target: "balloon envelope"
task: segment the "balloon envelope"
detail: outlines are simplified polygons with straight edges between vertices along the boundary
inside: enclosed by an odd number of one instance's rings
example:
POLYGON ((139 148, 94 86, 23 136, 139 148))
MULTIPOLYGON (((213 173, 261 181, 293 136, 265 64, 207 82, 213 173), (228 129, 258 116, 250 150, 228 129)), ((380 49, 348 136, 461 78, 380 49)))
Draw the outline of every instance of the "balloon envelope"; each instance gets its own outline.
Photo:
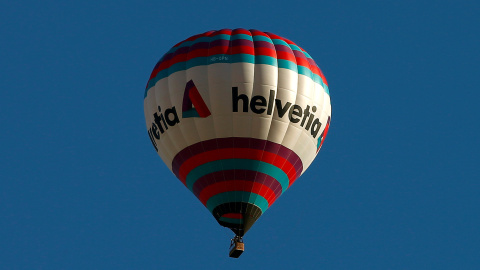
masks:
POLYGON ((331 114, 330 96, 326 79, 314 61, 308 53, 291 41, 271 33, 241 29, 211 31, 191 37, 177 44, 168 51, 155 66, 145 89, 144 110, 148 133, 153 146, 164 162, 177 177, 201 202, 221 225, 229 228, 242 237, 257 220, 294 182, 310 165, 321 148, 329 127, 331 114))

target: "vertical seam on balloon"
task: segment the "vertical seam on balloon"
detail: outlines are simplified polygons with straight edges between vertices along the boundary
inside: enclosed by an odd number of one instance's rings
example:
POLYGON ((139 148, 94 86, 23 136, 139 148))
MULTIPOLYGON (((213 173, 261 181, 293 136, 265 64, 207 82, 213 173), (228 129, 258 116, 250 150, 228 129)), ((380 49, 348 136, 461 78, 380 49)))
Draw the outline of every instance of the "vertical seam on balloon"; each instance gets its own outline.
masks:
MULTIPOLYGON (((278 57, 275 46, 273 45, 274 46, 275 54, 277 60, 277 64, 276 69, 277 75, 276 86, 275 84, 276 89, 274 98, 276 98, 278 90, 279 83, 279 79, 278 68, 279 70, 278 63, 278 57)), ((269 127, 269 131, 266 139, 267 141, 270 133, 270 129, 272 125, 272 123, 275 111, 275 106, 273 106, 273 108, 270 120, 269 127)), ((267 152, 265 149, 267 145, 268 144, 265 144, 262 155, 262 159, 263 157, 263 153, 267 152)), ((274 200, 278 199, 279 196, 281 196, 281 192, 280 191, 278 198, 277 196, 274 200)), ((272 42, 273 43, 270 36, 266 33, 265 33, 270 39, 272 42)), ((270 189, 275 190, 271 187, 271 183, 269 186, 270 189)), ((275 153, 273 154, 277 154, 279 153, 275 153)), ((277 189, 279 188, 278 186, 277 189)), ((270 199, 269 197, 268 199, 270 199)))
MULTIPOLYGON (((315 61, 311 58, 311 56, 302 49, 300 48, 303 55, 307 58, 307 62, 309 66, 309 68, 312 72, 315 75, 316 75, 313 71, 315 70, 312 65, 313 65, 317 68, 319 73, 318 78, 318 84, 314 79, 313 81, 316 88, 317 84, 322 87, 321 94, 325 96, 327 94, 327 89, 325 89, 326 84, 324 82, 322 77, 320 76, 321 72, 320 68, 316 65, 315 61), (312 59, 309 62, 308 59, 312 59)), ((318 107, 319 118, 322 116, 325 102, 325 97, 322 99, 323 103, 324 104, 318 104, 321 105, 321 109, 319 108, 318 107)), ((316 147, 315 152, 312 157, 310 163, 311 164, 317 155, 319 151, 318 150, 318 140, 315 142, 317 143, 316 147)), ((314 92, 312 102, 314 105, 315 101, 315 93, 316 89, 314 87, 314 92)), ((325 129, 326 125, 323 125, 323 129, 325 129)), ((315 76, 312 76, 312 78, 315 78, 315 76)))
MULTIPOLYGON (((251 33, 253 46, 254 52, 254 73, 253 71, 254 76, 255 76, 256 73, 255 70, 257 66, 256 60, 257 53, 256 49, 257 49, 254 36, 254 32, 256 32, 256 30, 250 29, 249 32, 251 33)), ((253 97, 255 86, 255 79, 256 78, 254 77, 252 91, 252 95, 251 99, 253 97)), ((257 170, 258 172, 258 166, 260 165, 257 165, 257 169, 255 171, 255 175, 253 181, 256 181, 256 179, 258 175, 257 170)), ((250 194, 247 199, 247 204, 250 199, 250 194)), ((268 136, 267 137, 268 139, 268 136)), ((264 147, 265 149, 265 146, 264 147)))
MULTIPOLYGON (((276 55, 277 61, 276 71, 277 73, 277 80, 276 85, 275 98, 277 97, 279 89, 280 76, 279 75, 279 69, 278 56, 275 45, 273 41, 271 36, 267 33, 265 33, 273 44, 276 55)), ((283 187, 277 187, 275 190, 275 192, 279 192, 280 195, 279 196, 275 198, 275 200, 279 198, 283 192, 284 192, 283 187), (277 190, 280 189, 282 190, 277 190)), ((279 120, 275 120, 274 117, 275 109, 276 107, 274 106, 273 108, 271 121, 270 124, 270 128, 272 125, 273 121, 277 121, 279 120)), ((278 155, 279 151, 281 151, 280 147, 279 149, 278 147, 275 153, 275 150, 274 152, 268 151, 270 153, 274 153, 272 154, 278 155)), ((271 129, 269 129, 269 134, 267 135, 267 139, 270 135, 271 129)))
MULTIPOLYGON (((301 51, 301 48, 297 45, 292 42, 292 44, 291 45, 288 41, 287 43, 293 52, 295 53, 294 50, 295 49, 291 47, 293 46, 298 47, 301 51)), ((297 74, 298 78, 297 89, 297 94, 298 92, 298 85, 300 81, 300 77, 301 75, 299 71, 297 74)), ((302 167, 303 167, 303 162, 302 159, 300 159, 293 165, 297 165, 297 164, 299 161, 302 165, 302 167)), ((315 84, 315 82, 312 76, 308 76, 312 82, 313 83, 315 84)), ((313 75, 313 73, 311 70, 310 66, 309 65, 309 70, 313 75)), ((306 57, 302 50, 301 52, 303 56, 304 55, 306 57)), ((302 168, 302 172, 301 172, 302 174, 305 168, 303 168, 302 168)), ((297 67, 300 66, 297 61, 297 67)), ((308 64, 310 65, 311 64, 307 61, 308 64)), ((294 57, 297 59, 297 56, 294 57)), ((295 146, 299 144, 297 142, 297 144, 295 146)), ((313 102, 315 101, 313 100, 312 100, 313 102)))
MULTIPOLYGON (((297 72, 297 94, 295 98, 297 100, 299 93, 300 78, 300 74, 301 73, 297 72)), ((315 82, 313 78, 313 75, 312 76, 308 76, 312 82, 312 85, 315 86, 315 82)), ((301 160, 302 159, 300 159, 296 161, 294 165, 295 165, 299 162, 302 162, 301 160)), ((293 184, 298 177, 291 182, 289 187, 293 184)), ((287 43, 292 51, 293 54, 295 55, 289 43, 287 41, 287 43)), ((293 129, 294 128, 295 128, 291 122, 289 125, 289 129, 291 125, 293 129)), ((297 142, 298 142, 299 137, 300 138, 303 131, 301 131, 298 139, 297 137, 297 142)), ((311 71, 311 67, 309 67, 310 72, 313 74, 313 72, 311 71)), ((298 62, 296 61, 297 63, 297 71, 298 69, 298 62)), ((295 147, 298 143, 296 143, 294 147, 293 148, 295 148, 295 147)), ((308 61, 307 62, 310 66, 310 64, 308 61)), ((299 46, 297 45, 296 45, 297 47, 299 46)), ((303 162, 302 165, 303 168, 303 162)), ((302 167, 302 171, 303 171, 303 169, 302 167)), ((313 91, 315 90, 314 88, 313 91)), ((288 128, 287 131, 288 133, 288 128)), ((296 60, 296 56, 295 59, 296 60)), ((302 52, 303 54, 303 51, 302 52)), ((283 145, 283 142, 282 143, 283 145)))
MULTIPOLYGON (((188 54, 192 51, 192 49, 197 42, 194 41, 198 39, 196 37, 189 46, 189 53, 187 53, 186 60, 186 64, 185 62, 186 68, 187 68, 188 61, 188 54)), ((197 124, 198 119, 194 118, 193 119, 193 124, 197 133, 198 133, 197 124)), ((210 36, 212 33, 212 31, 209 31, 202 34, 201 35, 203 38, 204 36, 206 37, 210 36)), ((198 135, 198 139, 201 147, 203 148, 203 145, 199 134, 196 135, 198 135)), ((188 69, 187 69, 186 70, 185 76, 186 74, 185 83, 189 82, 188 81, 188 76, 187 78, 188 69)), ((188 151, 189 151, 192 156, 194 154, 191 152, 191 148, 188 147, 188 151)), ((185 185, 186 187, 186 183, 185 181, 185 185)), ((194 144, 189 145, 190 146, 194 144)), ((208 84, 207 86, 208 89, 208 84)), ((208 83, 208 79, 207 82, 208 83)))
MULTIPOLYGON (((233 61, 232 52, 232 37, 236 29, 234 29, 230 34, 229 47, 229 55, 230 67, 230 71, 231 83, 229 91, 234 87, 233 83, 233 79, 232 64, 233 66, 232 59, 233 61)), ((244 215, 243 211, 239 211, 242 215, 242 224, 238 223, 236 226, 237 231, 240 231, 244 225, 244 215)), ((233 123, 234 115, 232 111, 231 118, 232 123, 231 127, 231 131, 232 137, 234 134, 234 127, 233 123)), ((234 138, 233 141, 232 154, 235 159, 235 149, 234 151, 235 145, 234 138)), ((236 170, 234 170, 234 178, 236 178, 236 174, 237 174, 236 170)))
MULTIPOLYGON (((186 67, 185 74, 185 83, 186 85, 189 80, 188 75, 188 60, 189 54, 191 51, 193 47, 193 43, 194 45, 195 43, 193 40, 191 44, 190 42, 189 46, 185 61, 185 69, 186 67)), ((189 149, 189 152, 191 152, 190 148, 188 148, 191 145, 188 145, 187 148, 189 149)), ((185 92, 184 95, 183 99, 186 99, 185 98, 185 92)), ((195 119, 191 119, 193 120, 194 123, 195 121, 195 119)), ((195 122, 194 124, 195 128, 196 128, 195 122)), ((183 105, 183 100, 182 101, 182 107, 183 105)), ((184 42, 180 43, 179 44, 179 45, 183 43, 184 42)), ((183 117, 183 113, 182 114, 182 119, 183 117)), ((186 187, 186 183, 184 183, 185 185, 186 187)), ((183 107, 182 110, 183 111, 183 107)))
MULTIPOLYGON (((188 68, 189 62, 189 55, 192 51, 194 47, 193 45, 195 44, 194 39, 189 45, 189 46, 185 62, 186 62, 186 70, 185 74, 186 78, 185 77, 185 82, 186 84, 189 80, 188 75, 189 66, 188 68)), ((188 145, 187 148, 191 155, 193 155, 192 151, 191 153, 191 149, 192 148, 188 147, 192 145, 188 145)), ((190 120, 194 121, 192 122, 195 127, 196 130, 195 120, 194 118, 190 120)), ((201 34, 202 36, 207 34, 206 33, 201 34)), ((185 184, 186 187, 186 181, 184 184, 185 184)), ((181 44, 183 43, 179 43, 179 45, 181 44)), ((185 96, 183 97, 185 100, 185 96)), ((183 114, 182 117, 183 119, 183 114)), ((185 95, 185 93, 183 94, 185 95)), ((192 79, 193 81, 193 78, 192 79)), ((183 104, 182 105, 183 107, 183 104)))
MULTIPOLYGON (((239 231, 242 230, 242 226, 244 230, 245 228, 245 224, 246 224, 245 220, 247 217, 247 211, 248 207, 245 207, 245 209, 243 209, 244 204, 242 203, 248 204, 248 198, 245 198, 244 195, 246 194, 242 193, 241 198, 241 203, 239 203, 240 212, 242 213, 243 217, 242 216, 243 223, 242 225, 238 225, 238 229, 239 231)), ((251 32, 247 30, 246 30, 249 34, 251 40, 253 45, 253 37, 251 32)), ((255 72, 253 72, 252 86, 255 85, 254 84, 255 76, 255 72)), ((255 66, 255 57, 253 57, 253 69, 255 66)), ((242 185, 242 189, 244 189, 245 185, 243 183, 242 185)), ((235 171, 235 176, 237 175, 238 171, 235 171)), ((248 139, 250 146, 250 142, 251 138, 248 139)), ((235 138, 234 140, 234 148, 235 146, 235 138)), ((232 121, 233 119, 233 113, 232 115, 232 121)), ((253 91, 253 87, 252 87, 252 91, 253 91)))
MULTIPOLYGON (((277 80, 276 85, 275 98, 277 97, 279 89, 279 71, 278 62, 277 64, 277 80)), ((281 196, 283 192, 283 188, 280 186, 281 187, 277 187, 274 189, 274 193, 278 191, 280 195, 274 199, 276 200, 281 196), (282 190, 277 190, 280 189, 282 190)), ((272 122, 274 121, 274 117, 276 106, 273 106, 272 115, 272 117, 270 123, 270 127, 272 126, 272 122)), ((269 33, 265 32, 265 33, 270 39, 270 40, 272 39, 269 33)), ((267 135, 267 139, 269 138, 270 132, 271 129, 269 128, 269 131, 267 135)), ((278 154, 279 149, 277 152, 273 154, 278 154)), ((275 50, 276 52, 275 43, 274 45, 275 50)), ((273 39, 272 42, 273 44, 273 39)), ((278 55, 277 58, 278 60, 278 55)), ((270 188, 272 188, 271 186, 270 188)), ((265 149, 264 150, 265 152, 265 149)))
MULTIPOLYGON (((291 103, 296 105, 296 101, 298 97, 299 91, 299 84, 298 65, 295 55, 294 55, 293 51, 290 46, 288 46, 288 42, 285 41, 284 38, 280 38, 280 40, 284 41, 285 45, 286 43, 289 49, 290 47, 290 50, 294 57, 295 63, 297 66, 297 85, 295 91, 296 93, 295 98, 295 102, 291 103)), ((296 128, 294 129, 298 128, 294 126, 292 122, 291 123, 290 121, 288 126, 285 134, 286 134, 290 133, 288 131, 292 128, 296 128)), ((282 139, 282 141, 281 145, 284 145, 285 140, 286 136, 282 139)), ((296 178, 289 183, 289 188, 293 182, 294 182, 296 178)), ((298 136, 296 139, 297 142, 298 140, 301 135, 301 131, 299 134, 299 138, 298 136)), ((291 155, 293 153, 293 149, 292 152, 289 153, 287 157, 291 155)), ((267 33, 268 36, 271 33, 267 33)), ((284 163, 282 166, 285 165, 284 163)), ((290 172, 290 171, 291 170, 287 171, 290 172)))
MULTIPOLYGON (((231 63, 232 59, 231 52, 232 38, 233 30, 229 30, 229 47, 227 52, 228 56, 228 60, 230 72, 230 78, 232 75, 232 70, 231 63)), ((225 171, 223 166, 222 170, 222 174, 224 178, 224 184, 225 188, 228 188, 228 183, 229 179, 225 179, 228 177, 225 175, 225 171)), ((233 137, 233 122, 231 126, 231 134, 233 137)), ((228 203, 228 212, 232 212, 232 209, 230 209, 230 205, 228 203)), ((240 224, 238 224, 238 230, 240 230, 242 225, 240 224)), ((229 115, 231 115, 231 121, 233 121, 233 113, 229 115)), ((230 80, 230 87, 232 87, 232 80, 230 80)), ((236 193, 235 196, 235 201, 237 201, 236 198, 236 193)), ((230 90, 225 90, 228 91, 230 90)))
MULTIPOLYGON (((277 64, 277 77, 276 90, 275 97, 277 97, 280 90, 279 89, 279 84, 280 80, 278 62, 277 64)), ((274 105, 274 109, 272 113, 272 119, 270 125, 271 127, 273 122, 274 121, 279 121, 274 119, 275 108, 277 108, 274 105)), ((275 44, 274 43, 269 33, 265 33, 270 39, 271 40, 276 52, 275 44)), ((276 152, 272 152, 277 155, 279 154, 280 148, 277 148, 276 152)), ((286 190, 287 189, 283 190, 283 187, 280 193, 280 197, 286 190)), ((273 129, 269 129, 269 133, 267 137, 267 138, 270 137, 270 133, 272 130, 273 129)), ((282 141, 285 136, 286 132, 283 136, 282 141)), ((277 58, 277 63, 278 61, 278 56, 277 58)), ((287 129, 288 131, 288 126, 287 129)), ((278 186, 277 189, 279 188, 278 186)), ((278 199, 277 197, 276 199, 278 199)), ((288 190, 288 187, 287 188, 288 190)))
MULTIPOLYGON (((213 104, 212 97, 213 92, 210 88, 210 72, 209 67, 210 63, 208 61, 210 53, 211 46, 212 40, 212 35, 215 36, 218 32, 218 30, 215 30, 209 35, 208 44, 206 55, 206 65, 207 81, 206 79, 207 86, 206 86, 209 91, 210 92, 209 97, 210 104, 213 104)), ((216 135, 216 131, 215 126, 216 126, 215 119, 214 115, 212 115, 212 130, 216 135)), ((216 148, 218 149, 218 143, 217 138, 215 138, 215 142, 217 146, 216 148)), ((214 181, 215 183, 220 182, 222 181, 220 180, 219 182, 215 176, 214 181)), ((201 143, 202 149, 204 149, 203 142, 202 140, 201 143)), ((223 164, 219 164, 222 168, 223 171, 223 164)), ((218 218, 214 216, 215 220, 216 219, 218 218)), ((222 208, 224 207, 223 205, 222 208)))
MULTIPOLYGON (((188 51, 185 54, 183 63, 184 67, 184 84, 186 85, 189 80, 188 77, 188 67, 187 69, 188 60, 187 62, 189 51, 190 53, 193 44, 195 44, 195 40, 199 37, 204 35, 205 33, 204 34, 200 34, 195 36, 190 37, 191 41, 188 45, 183 47, 188 47, 188 49, 184 49, 188 51)), ((187 147, 191 145, 187 140, 184 135, 183 132, 179 132, 179 136, 181 136, 181 138, 186 146, 187 147)), ((179 46, 182 44, 186 43, 188 39, 176 44, 179 46)), ((172 95, 170 93, 169 97, 171 104, 172 102, 171 97, 172 95)), ((184 148, 177 150, 177 154, 184 149, 184 148)), ((169 70, 169 74, 168 79, 170 76, 170 72, 169 70)), ((195 129, 196 131, 196 126, 194 123, 195 129)), ((177 139, 179 138, 174 138, 177 139)))
MULTIPOLYGON (((308 62, 309 56, 309 54, 307 53, 302 49, 303 56, 304 54, 307 59, 307 62, 309 66, 309 68, 312 72, 315 76, 316 75, 313 71, 312 64, 311 62, 312 60, 316 67, 319 71, 320 74, 321 72, 320 70, 312 58, 310 62, 309 60, 308 62)), ((317 143, 316 147, 317 147, 315 154, 313 156, 312 163, 318 153, 318 140, 317 138, 317 143)), ((323 85, 323 81, 322 77, 319 75, 318 74, 319 80, 319 85, 323 85)), ((322 104, 322 110, 321 112, 319 107, 318 109, 319 109, 320 118, 321 117, 323 112, 324 104, 322 104)), ((318 83, 314 80, 313 79, 314 86, 318 83)), ((323 95, 326 91, 327 90, 323 89, 322 93, 323 95)), ((315 86, 314 89, 314 93, 313 98, 315 98, 315 86)), ((323 103, 325 103, 325 99, 323 99, 323 103)), ((323 125, 323 128, 325 128, 325 125, 323 125)), ((321 87, 324 88, 323 86, 321 87)))
MULTIPOLYGON (((144 99, 144 103, 145 101, 148 103, 147 108, 148 118, 150 122, 154 122, 153 117, 152 107, 157 106, 155 96, 156 92, 154 88, 153 91, 150 92, 150 98, 148 99, 144 99)), ((167 157, 168 158, 163 158, 160 154, 162 143, 162 137, 160 137, 159 141, 158 139, 157 150, 158 148, 157 153, 162 159, 163 160, 167 159, 165 160, 173 159, 173 155, 171 158, 169 154, 167 157)))
MULTIPOLYGON (((162 88, 161 89, 159 85, 157 91, 157 83, 154 87, 152 95, 153 100, 152 101, 157 109, 160 107, 157 101, 157 95, 160 95, 162 88)), ((170 142, 171 140, 170 136, 165 132, 160 136, 159 145, 166 145, 168 144, 164 142, 166 141, 170 142)), ((168 157, 169 160, 173 160, 175 154, 169 151, 168 152, 166 147, 162 147, 163 149, 162 153, 166 153, 168 157)), ((167 89, 163 90, 164 91, 168 91, 168 83, 168 79, 166 79, 167 87, 167 89)), ((152 113, 152 114, 153 115, 155 112, 152 113)), ((159 149, 160 151, 160 146, 159 149)))
MULTIPOLYGON (((275 87, 278 89, 278 60, 276 51, 272 41, 270 37, 264 33, 262 32, 260 32, 266 35, 269 40, 272 44, 273 48, 273 50, 275 53, 276 69, 277 75, 277 79, 275 87)), ((272 123, 274 112, 273 114, 273 110, 272 113, 270 120, 269 126, 269 130, 265 139, 268 140, 268 139, 270 132, 270 128, 272 123)), ((267 144, 264 144, 264 146, 262 152, 262 158, 265 151, 267 144)), ((256 179, 258 176, 258 167, 257 167, 255 177, 256 179)), ((257 54, 255 48, 256 50, 255 44, 255 40, 254 42, 254 47, 255 55, 257 54)), ((261 31, 255 30, 252 31, 259 32, 261 31)), ((260 166, 260 162, 259 164, 258 166, 260 166)), ((263 212, 259 214, 263 214, 263 212)), ((256 196, 256 193, 255 195, 252 196, 256 196)))
MULTIPOLYGON (((175 151, 173 152, 178 153, 182 150, 181 147, 178 147, 178 144, 175 144, 175 140, 172 140, 171 136, 172 136, 171 132, 166 132, 161 135, 167 137, 172 143, 170 144, 174 147, 175 151)), ((167 89, 163 91, 168 91, 168 100, 171 105, 173 105, 172 98, 172 91, 170 85, 170 75, 172 74, 170 74, 166 77, 166 81, 167 89)), ((186 144, 186 141, 182 133, 183 132, 177 132, 182 135, 181 136, 183 140, 185 143, 183 144, 186 144)), ((156 101, 156 105, 161 108, 159 104, 156 101)), ((171 160, 173 161, 174 155, 171 160)), ((162 89, 159 90, 162 91, 162 89)), ((178 140, 178 138, 175 139, 178 140)))

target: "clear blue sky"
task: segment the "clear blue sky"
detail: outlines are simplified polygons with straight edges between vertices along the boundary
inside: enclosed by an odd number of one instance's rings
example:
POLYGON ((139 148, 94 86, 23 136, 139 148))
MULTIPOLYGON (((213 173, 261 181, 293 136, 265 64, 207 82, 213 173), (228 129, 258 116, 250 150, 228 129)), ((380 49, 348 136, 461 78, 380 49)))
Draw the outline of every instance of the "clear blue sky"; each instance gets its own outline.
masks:
POLYGON ((456 269, 480 269, 480 198, 478 81, 480 69, 480 4, 476 1, 103 1, 19 1, 2 1, 0 5, 0 124, 2 128, 0 135, 0 269, 456 269), (147 134, 143 112, 144 88, 154 64, 171 46, 192 35, 214 29, 238 27, 272 32, 292 40, 310 53, 328 79, 333 106, 331 128, 321 152, 311 167, 260 219, 246 235, 246 252, 237 260, 228 258, 227 253, 231 231, 219 226, 202 204, 170 173, 152 148, 147 134))

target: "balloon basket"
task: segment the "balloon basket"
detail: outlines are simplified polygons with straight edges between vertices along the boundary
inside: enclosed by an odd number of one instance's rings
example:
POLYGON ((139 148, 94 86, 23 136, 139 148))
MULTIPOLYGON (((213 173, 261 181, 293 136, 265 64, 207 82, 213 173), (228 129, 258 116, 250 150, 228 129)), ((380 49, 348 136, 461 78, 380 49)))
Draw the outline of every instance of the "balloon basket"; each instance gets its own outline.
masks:
POLYGON ((242 238, 238 236, 235 236, 231 241, 229 256, 230 257, 234 258, 238 258, 244 251, 244 244, 242 238))

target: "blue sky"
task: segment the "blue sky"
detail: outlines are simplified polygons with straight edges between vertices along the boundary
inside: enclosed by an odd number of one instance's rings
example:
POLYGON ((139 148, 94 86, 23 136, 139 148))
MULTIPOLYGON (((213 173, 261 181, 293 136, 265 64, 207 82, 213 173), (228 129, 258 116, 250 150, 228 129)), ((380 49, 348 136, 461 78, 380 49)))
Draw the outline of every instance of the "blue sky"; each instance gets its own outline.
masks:
POLYGON ((223 269, 448 269, 478 269, 480 265, 480 183, 478 129, 478 82, 480 68, 479 5, 476 1, 308 1, 303 2, 265 1, 84 1, 73 3, 66 1, 4 1, 0 6, 0 106, 1 110, 0 199, 0 269, 223 269), (192 35, 214 29, 239 27, 268 31, 290 39, 308 51, 327 77, 332 100, 332 120, 329 134, 319 155, 311 167, 260 219, 245 237, 246 251, 238 260, 228 258, 227 253, 231 232, 219 225, 195 197, 170 173, 152 148, 146 131, 143 109, 144 88, 154 64, 171 46, 192 35))

